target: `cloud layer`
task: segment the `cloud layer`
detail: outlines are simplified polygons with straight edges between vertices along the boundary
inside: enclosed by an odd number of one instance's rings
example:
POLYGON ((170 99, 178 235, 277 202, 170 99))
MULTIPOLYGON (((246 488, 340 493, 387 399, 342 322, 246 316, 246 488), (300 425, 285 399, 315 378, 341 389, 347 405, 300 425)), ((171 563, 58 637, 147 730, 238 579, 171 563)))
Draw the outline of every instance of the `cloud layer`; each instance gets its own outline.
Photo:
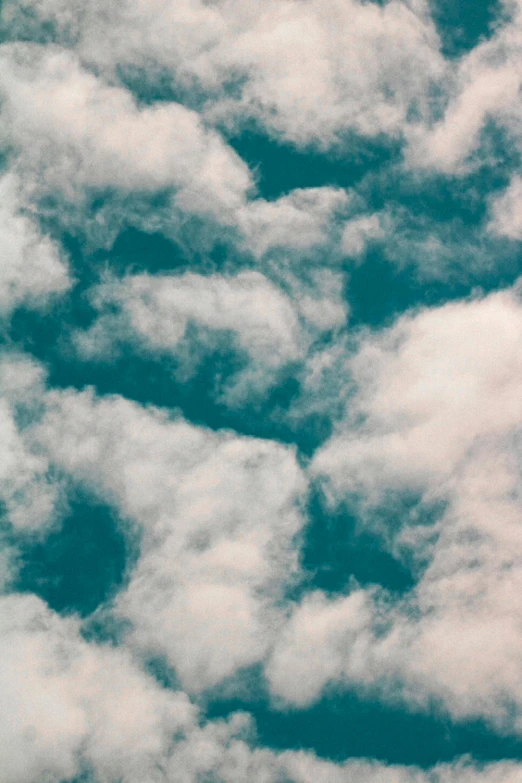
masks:
POLYGON ((0 79, 0 666, 0 783, 313 783, 514 783, 522 778, 521 533, 522 308, 519 260, 521 232, 521 3, 503 3, 468 47, 447 53, 443 4, 412 0, 267 0, 68 2, 61 0, 7 0, 1 8, 0 79), (466 757, 450 750, 422 765, 413 747, 405 760, 355 757, 347 731, 344 756, 321 757, 301 736, 256 734, 256 715, 301 722, 351 696, 361 705, 433 719, 452 739, 461 726, 488 739, 486 751, 469 740, 466 757), (60 545, 76 548, 86 571, 93 557, 108 581, 96 608, 58 610, 45 587, 62 584, 60 545), (94 508, 104 508, 128 555, 118 583, 110 584, 110 538, 90 550, 66 526, 79 504, 82 525, 94 524, 94 508), (50 554, 29 587, 23 580, 36 551, 50 554), (394 590, 385 565, 409 576, 394 590))

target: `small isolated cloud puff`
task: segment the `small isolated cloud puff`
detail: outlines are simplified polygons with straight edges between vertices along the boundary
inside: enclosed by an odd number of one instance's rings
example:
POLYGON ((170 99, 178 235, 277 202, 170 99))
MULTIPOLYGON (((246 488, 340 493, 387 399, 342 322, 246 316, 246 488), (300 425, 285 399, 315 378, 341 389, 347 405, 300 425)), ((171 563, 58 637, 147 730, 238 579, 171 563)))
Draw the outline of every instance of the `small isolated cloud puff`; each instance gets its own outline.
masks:
POLYGON ((361 644, 362 635, 373 620, 373 608, 370 594, 356 589, 349 596, 330 601, 321 591, 307 595, 296 609, 289 622, 282 631, 265 671, 273 695, 300 707, 305 707, 316 701, 328 684, 341 678, 348 656, 357 657, 358 651, 366 653, 367 644, 361 644))
POLYGON ((488 226, 489 230, 498 235, 506 237, 513 240, 522 240, 522 177, 514 174, 508 187, 501 195, 494 198, 490 201, 491 213, 491 218, 488 226))
POLYGON ((360 216, 349 221, 344 226, 341 237, 341 250, 345 255, 356 258, 362 255, 369 243, 373 240, 384 238, 385 233, 383 223, 383 217, 377 214, 360 216))
POLYGON ((94 305, 101 313, 100 318, 88 332, 77 336, 77 346, 84 355, 103 353, 107 344, 120 336, 124 339, 137 339, 153 351, 175 351, 185 335, 189 322, 210 330, 232 331, 242 348, 254 358, 270 367, 278 367, 299 357, 302 351, 299 321, 293 305, 283 292, 257 271, 245 271, 233 276, 186 274, 180 275, 137 275, 103 283, 92 291, 91 299, 94 305), (104 315, 104 309, 113 310, 119 308, 117 315, 104 315))

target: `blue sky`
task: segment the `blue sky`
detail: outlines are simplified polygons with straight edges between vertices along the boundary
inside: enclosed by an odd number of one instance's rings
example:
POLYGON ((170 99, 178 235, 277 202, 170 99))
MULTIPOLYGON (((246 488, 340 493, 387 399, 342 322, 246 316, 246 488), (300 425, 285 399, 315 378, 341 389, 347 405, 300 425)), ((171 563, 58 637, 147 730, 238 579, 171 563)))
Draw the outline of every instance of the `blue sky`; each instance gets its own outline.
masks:
POLYGON ((520 2, 307 0, 94 0, 3 0, 0 27, 0 686, 0 783, 518 783, 522 778, 522 446, 522 315, 520 258, 522 235, 522 6, 520 2))

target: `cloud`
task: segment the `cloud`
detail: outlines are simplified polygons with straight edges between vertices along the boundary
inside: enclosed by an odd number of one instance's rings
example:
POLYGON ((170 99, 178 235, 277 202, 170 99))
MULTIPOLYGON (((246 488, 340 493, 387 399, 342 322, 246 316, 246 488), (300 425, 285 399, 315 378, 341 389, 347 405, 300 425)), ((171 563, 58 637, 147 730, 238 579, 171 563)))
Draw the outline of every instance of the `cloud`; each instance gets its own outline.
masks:
POLYGON ((0 358, 0 426, 2 433, 0 448, 0 495, 1 511, 10 525, 19 532, 34 532, 50 524, 58 515, 63 501, 59 478, 53 477, 48 458, 32 444, 26 421, 33 422, 38 415, 39 392, 43 378, 42 369, 25 357, 14 354, 5 353, 0 358))
POLYGON ((425 709, 433 698, 457 719, 484 717, 505 730, 521 731, 522 699, 520 661, 522 638, 519 630, 520 534, 522 511, 520 488, 520 343, 522 331, 522 309, 516 290, 507 290, 469 301, 453 303, 401 317, 394 326, 378 334, 363 334, 358 349, 342 368, 353 384, 345 415, 332 438, 313 458, 312 472, 325 478, 332 502, 348 497, 357 506, 361 521, 379 531, 396 556, 409 556, 419 580, 405 599, 392 599, 382 592, 350 595, 327 602, 322 598, 298 608, 275 653, 268 671, 277 694, 297 703, 313 699, 328 680, 338 679, 352 686, 379 690, 388 698, 401 698, 425 709), (293 677, 298 664, 307 667, 307 690, 299 691, 293 677), (388 528, 381 510, 390 510, 394 503, 401 523, 388 528), (419 497, 412 510, 400 499, 419 497), (346 642, 343 628, 359 630, 346 642))
POLYGON ((91 393, 49 392, 46 415, 34 435, 47 452, 55 465, 106 502, 116 506, 121 516, 140 526, 143 532, 141 557, 127 589, 116 599, 116 611, 133 622, 132 640, 138 647, 166 655, 186 687, 196 690, 206 689, 263 658, 275 628, 282 618, 278 602, 298 571, 293 541, 305 522, 300 510, 307 487, 293 451, 279 444, 204 430, 154 409, 146 409, 120 398, 96 399, 91 393))
POLYGON ((349 596, 331 601, 319 591, 305 596, 282 633, 266 669, 267 678, 273 695, 300 707, 305 707, 318 700, 324 688, 333 681, 342 678, 348 657, 357 657, 358 649, 365 654, 368 643, 360 644, 362 635, 372 623, 374 611, 370 595, 356 589, 349 596))
POLYGON ((377 214, 365 215, 352 219, 345 224, 342 234, 341 241, 341 249, 348 256, 357 257, 361 256, 368 244, 373 240, 380 239, 384 237, 383 217, 377 214))
POLYGON ((19 192, 19 184, 13 176, 6 175, 0 179, 0 314, 8 317, 16 307, 21 305, 37 307, 46 305, 53 294, 61 294, 68 290, 71 284, 66 263, 57 245, 47 236, 41 233, 37 225, 23 210, 19 192))
POLYGON ((234 0, 209 5, 199 0, 171 2, 112 3, 94 6, 87 11, 79 4, 30 0, 19 7, 8 4, 3 16, 15 35, 40 35, 29 20, 39 16, 42 24, 53 25, 57 39, 74 46, 83 60, 111 73, 128 67, 145 78, 145 71, 158 74, 206 99, 208 116, 231 122, 254 118, 268 129, 300 144, 316 142, 325 147, 348 130, 371 136, 381 133, 400 134, 412 111, 422 114, 427 110, 427 92, 445 71, 437 35, 423 2, 391 2, 381 6, 371 3, 333 1, 302 3, 294 1, 243 4, 234 0))
MULTIPOLYGON (((241 250, 258 258, 275 249, 301 254, 322 245, 335 244, 335 218, 347 208, 350 198, 344 190, 332 187, 299 189, 272 202, 251 198, 255 193, 254 180, 246 164, 200 114, 179 103, 160 101, 147 106, 139 105, 129 90, 113 85, 85 68, 75 54, 59 47, 25 43, 5 43, 0 48, 0 89, 3 124, 0 144, 9 154, 10 174, 4 187, 14 192, 12 183, 16 177, 24 200, 34 211, 47 212, 62 228, 91 226, 89 233, 103 245, 122 222, 139 222, 149 230, 178 234, 187 215, 209 222, 202 231, 234 241, 241 250), (161 209, 150 200, 160 194, 166 205, 161 209), (93 210, 92 203, 97 197, 101 203, 93 210)), ((27 218, 14 218, 5 213, 6 231, 21 238, 4 243, 14 258, 5 267, 5 288, 11 302, 16 301, 16 289, 22 291, 19 255, 26 257, 27 298, 66 288, 66 276, 51 240, 38 237, 27 218)))
POLYGON ((177 103, 165 103, 139 109, 128 90, 107 84, 83 68, 72 53, 57 48, 26 44, 4 44, 0 50, 0 91, 3 101, 3 144, 18 152, 16 164, 29 185, 52 192, 57 190, 70 199, 81 199, 85 189, 97 191, 118 188, 124 191, 152 192, 168 189, 176 190, 175 203, 185 211, 219 216, 226 222, 228 213, 241 205, 251 184, 248 168, 214 131, 205 129, 197 113, 177 103))
POLYGON ((246 247, 258 258, 273 249, 282 248, 286 250, 303 251, 309 250, 317 246, 328 244, 336 215, 349 205, 350 199, 346 191, 338 188, 323 187, 321 188, 295 189, 288 195, 271 202, 260 199, 252 201, 239 210, 237 216, 237 223, 245 238, 246 247))
POLYGON ((229 405, 241 402, 247 395, 264 393, 277 379, 278 372, 286 366, 303 360, 310 344, 318 333, 341 327, 346 319, 346 308, 340 301, 338 279, 326 270, 312 273, 310 292, 298 277, 294 280, 287 275, 285 282, 296 285, 292 298, 258 271, 246 270, 233 275, 201 275, 188 272, 181 275, 138 275, 104 281, 91 292, 91 301, 100 315, 88 330, 76 333, 74 340, 81 358, 109 358, 124 344, 135 345, 159 357, 167 353, 177 355, 183 365, 195 363, 224 342, 233 345, 248 356, 247 366, 235 374, 222 394, 229 405), (197 332, 191 334, 189 326, 197 327, 197 332))
POLYGON ((518 54, 520 42, 520 17, 517 11, 509 23, 499 26, 495 35, 472 49, 470 53, 459 61, 453 75, 453 80, 448 83, 447 102, 443 115, 426 134, 426 129, 414 129, 413 144, 411 151, 412 161, 416 166, 432 168, 448 173, 459 173, 468 162, 468 157, 479 147, 481 134, 488 120, 492 120, 509 129, 516 132, 516 128, 513 124, 519 111, 517 98, 522 76, 518 54))
POLYGON ((87 4, 66 0, 3 2, 0 54, 0 150, 5 168, 0 179, 0 315, 5 346, 0 358, 0 685, 5 707, 0 722, 0 783, 54 783, 83 778, 101 783, 244 783, 500 783, 521 780, 520 763, 475 764, 467 758, 425 769, 354 758, 334 763, 304 751, 271 749, 258 744, 253 716, 241 711, 221 720, 207 720, 204 705, 214 698, 246 699, 245 690, 269 709, 308 708, 328 693, 346 690, 409 710, 444 711, 451 721, 485 720, 495 733, 522 734, 522 499, 521 468, 522 312, 519 286, 405 313, 385 329, 348 329, 347 274, 371 258, 352 293, 359 324, 379 263, 417 264, 414 297, 444 295, 444 286, 422 288, 429 275, 452 281, 501 264, 498 237, 520 240, 520 85, 521 4, 511 4, 489 38, 459 59, 445 62, 426 0, 241 0, 111 0, 87 4), (296 431, 301 416, 321 415, 314 442, 330 423, 332 432, 312 456, 280 442, 196 426, 177 412, 65 386, 77 380, 45 336, 52 301, 79 283, 52 322, 60 346, 75 347, 82 379, 123 353, 176 367, 178 383, 217 356, 211 379, 224 421, 269 414, 287 379, 303 392, 283 415, 296 431), (17 568, 28 537, 56 536, 72 487, 109 506, 137 547, 120 588, 86 619, 56 614, 34 594, 15 594, 17 568), (410 570, 414 587, 399 593, 384 588, 377 566, 371 583, 357 584, 347 567, 342 591, 323 591, 306 568, 309 496, 322 488, 327 511, 340 506, 393 557, 410 570), (337 164, 341 182, 353 168, 355 185, 290 188, 282 165, 280 198, 262 198, 263 161, 258 178, 232 147, 244 129, 272 137, 267 150, 282 142, 291 165, 325 163, 325 180, 337 164), (182 271, 136 274, 111 245, 123 225, 176 240, 185 257, 182 271), (491 191, 474 174, 495 162, 495 133, 505 159, 491 191), (41 364, 15 351, 18 345, 50 360, 48 385, 41 364), (151 674, 158 661, 172 673, 168 686, 151 674), (451 215, 431 188, 444 181, 451 215), (232 356, 237 368, 221 379, 219 362, 232 356), (32 307, 41 315, 9 320, 18 308, 32 307), (75 281, 59 239, 73 249, 75 281), (455 178, 469 176, 473 192, 465 194, 455 178), (94 319, 85 324, 85 293, 94 319), (489 224, 477 226, 486 207, 489 224))
POLYGON ((53 613, 36 597, 11 595, 0 598, 0 676, 5 710, 1 719, 0 764, 0 780, 4 783, 27 783, 38 780, 58 781, 76 776, 85 764, 94 766, 100 783, 105 783, 117 779, 130 783, 154 773, 155 761, 168 751, 171 736, 194 726, 194 711, 185 696, 160 689, 152 680, 137 669, 126 652, 83 642, 77 620, 61 618, 53 613))
POLYGON ((79 339, 80 349, 88 353, 91 345, 94 353, 103 351, 103 341, 111 341, 119 332, 128 339, 134 335, 150 349, 158 351, 173 351, 183 339, 190 321, 209 330, 226 330, 235 334, 241 346, 250 354, 268 366, 278 367, 283 363, 297 359, 300 353, 300 330, 297 315, 289 299, 261 274, 255 271, 245 271, 233 276, 185 274, 179 276, 169 275, 138 275, 102 283, 92 294, 92 301, 99 310, 121 308, 116 317, 102 314, 92 331, 79 339))
POLYGON ((514 240, 518 240, 522 239, 522 213, 521 209, 522 203, 522 178, 518 175, 514 175, 507 189, 499 196, 491 200, 491 219, 488 226, 491 231, 498 235, 514 240))
POLYGON ((54 783, 73 778, 83 772, 92 772, 99 783, 143 783, 195 783, 207 775, 218 783, 241 783, 247 779, 261 783, 318 783, 429 783, 509 783, 520 778, 520 764, 505 762, 477 768, 464 761, 423 772, 415 767, 390 766, 363 760, 350 760, 342 765, 318 759, 312 753, 288 751, 280 754, 255 745, 252 721, 247 714, 235 713, 228 720, 204 721, 184 693, 163 688, 142 671, 126 650, 84 641, 77 620, 56 615, 34 596, 15 595, 0 597, 0 678, 4 707, 0 721, 0 783, 33 783, 44 780, 54 783))

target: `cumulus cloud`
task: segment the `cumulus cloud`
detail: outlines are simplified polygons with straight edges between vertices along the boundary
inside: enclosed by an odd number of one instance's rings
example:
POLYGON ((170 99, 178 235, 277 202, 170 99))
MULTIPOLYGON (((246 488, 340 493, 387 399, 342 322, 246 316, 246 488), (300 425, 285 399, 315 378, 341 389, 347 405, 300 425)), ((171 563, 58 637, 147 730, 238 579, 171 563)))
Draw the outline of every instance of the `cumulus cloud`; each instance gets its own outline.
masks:
POLYGON ((382 217, 376 214, 371 215, 365 215, 353 219, 347 222, 343 229, 341 239, 341 249, 347 255, 356 258, 360 256, 372 240, 379 239, 384 236, 384 230, 382 217))
POLYGON ((128 653, 111 648, 88 644, 82 640, 78 623, 73 619, 64 619, 54 614, 36 597, 12 595, 0 598, 0 674, 5 710, 3 714, 0 747, 0 781, 7 783, 26 783, 44 778, 56 782, 74 777, 87 765, 95 768, 99 781, 123 780, 130 783, 154 773, 155 761, 167 752, 171 736, 194 725, 194 711, 185 696, 163 690, 134 666, 128 653))
POLYGON ((39 366, 22 356, 6 353, 0 358, 0 425, 2 432, 0 448, 0 502, 3 506, 2 511, 10 525, 19 531, 37 531, 53 521, 61 504, 61 493, 59 480, 53 476, 48 458, 32 444, 27 422, 35 421, 38 415, 39 392, 44 374, 39 366))
POLYGON ((277 754, 268 749, 252 747, 252 723, 247 715, 238 713, 225 720, 202 723, 197 710, 182 692, 164 689, 138 667, 126 651, 83 641, 75 618, 60 618, 34 596, 8 596, 0 598, 0 676, 4 708, 0 722, 0 782, 5 783, 35 783, 44 779, 54 783, 88 772, 100 783, 141 783, 144 779, 156 783, 195 783, 207 777, 220 783, 241 783, 247 779, 261 783, 336 781, 340 783, 418 783, 458 781, 473 783, 508 783, 520 776, 520 764, 500 763, 477 769, 468 764, 445 765, 425 773, 415 768, 386 766, 378 763, 350 761, 344 765, 319 760, 312 753, 290 752, 277 754))
POLYGON ((411 156, 415 166, 432 168, 448 173, 460 172, 469 162, 468 158, 477 148, 480 143, 480 135, 488 121, 494 121, 507 130, 519 143, 520 137, 518 129, 520 112, 518 96, 522 75, 519 55, 521 32, 521 19, 518 7, 513 5, 514 13, 505 24, 499 25, 495 34, 472 49, 458 64, 448 85, 447 104, 442 117, 428 130, 419 128, 413 129, 411 156))
POLYGON ((345 497, 357 504, 363 520, 377 528, 397 555, 408 553, 418 571, 418 584, 404 600, 389 602, 385 595, 354 594, 331 603, 305 604, 297 612, 269 670, 277 692, 291 700, 311 699, 330 676, 364 687, 381 687, 414 703, 426 705, 433 696, 457 719, 482 716, 510 730, 520 731, 522 706, 519 663, 522 638, 519 632, 520 529, 520 350, 522 310, 516 289, 404 316, 385 332, 363 336, 358 350, 343 368, 352 377, 353 389, 335 435, 314 457, 313 472, 326 478, 332 500, 345 497), (307 678, 309 697, 292 692, 292 667, 308 659, 312 661, 307 678), (395 503, 402 516, 400 523, 388 529, 374 512, 395 503), (343 642, 344 627, 361 627, 353 642, 343 642), (401 497, 420 499, 411 513, 401 503, 401 497), (439 509, 429 522, 432 505, 438 503, 439 509), (341 618, 329 630, 331 617, 341 618), (318 643, 324 633, 330 642, 318 643))
MULTIPOLYGON (((91 205, 96 196, 109 204, 97 209, 91 234, 111 234, 110 222, 138 221, 150 227, 157 223, 165 234, 179 231, 180 215, 198 216, 229 230, 240 248, 258 258, 277 248, 301 254, 318 246, 335 243, 335 219, 351 201, 345 190, 330 187, 299 189, 276 200, 253 199, 256 187, 249 168, 217 132, 205 122, 201 115, 180 103, 159 101, 147 106, 139 105, 130 91, 107 81, 85 68, 74 52, 62 48, 25 43, 5 43, 0 50, 0 90, 3 122, 0 144, 9 154, 10 169, 17 173, 6 178, 4 188, 6 198, 15 196, 13 183, 16 178, 24 200, 34 210, 57 203, 51 215, 66 227, 76 209, 79 226, 93 221, 91 205), (167 199, 161 220, 149 200, 156 194, 167 199), (131 204, 121 213, 125 198, 136 200, 131 204)), ((2 218, 7 236, 3 242, 6 254, 4 297, 15 303, 22 277, 26 280, 27 299, 66 288, 66 275, 53 242, 37 233, 27 218, 13 217, 6 210, 2 218)))
POLYGON ((327 244, 334 229, 333 225, 336 215, 349 205, 350 200, 346 191, 336 188, 324 187, 320 188, 295 189, 288 195, 270 202, 261 199, 250 202, 237 212, 237 220, 238 226, 245 238, 246 246, 258 258, 273 249, 282 248, 286 250, 303 251, 309 250, 319 245, 327 244))
POLYGON ((506 192, 491 198, 491 218, 488 227, 493 233, 513 239, 520 239, 519 214, 519 159, 522 148, 520 94, 522 82, 522 67, 519 54, 522 40, 522 12, 519 2, 504 3, 503 13, 491 38, 482 41, 455 65, 445 87, 445 106, 439 108, 431 122, 409 128, 407 134, 409 143, 406 156, 408 165, 416 169, 440 172, 452 176, 465 174, 484 165, 497 166, 503 160, 491 142, 491 138, 502 138, 512 160, 509 169, 511 182, 506 192))
POLYGON ((508 187, 502 194, 491 200, 491 219, 489 225, 490 230, 499 235, 514 240, 522 240, 522 179, 517 173, 513 177, 508 187))
POLYGON ((292 298, 257 271, 249 270, 233 275, 201 275, 190 273, 179 275, 139 275, 103 282, 91 292, 91 301, 100 315, 89 329, 75 335, 76 346, 81 356, 110 359, 122 344, 135 344, 157 355, 170 353, 182 358, 188 343, 190 360, 194 362, 221 342, 230 343, 230 334, 236 348, 248 355, 249 361, 246 368, 236 373, 223 396, 230 404, 245 399, 244 395, 262 393, 276 381, 278 372, 287 365, 303 360, 310 344, 318 333, 341 327, 347 317, 346 308, 340 301, 337 278, 326 270, 312 274, 313 291, 307 292, 299 279, 295 280, 297 290, 292 298), (187 330, 191 324, 199 330, 190 337, 187 330), (197 354, 191 357, 190 348, 197 354))
POLYGON ((8 316, 18 305, 41 306, 47 303, 51 295, 64 293, 71 285, 66 264, 58 247, 49 237, 42 233, 31 217, 24 213, 19 191, 19 185, 15 177, 7 175, 0 180, 0 315, 8 316))
POLYGON ((90 332, 78 338, 80 351, 103 352, 103 341, 112 341, 119 331, 129 339, 133 334, 151 349, 167 351, 175 349, 185 336, 188 324, 193 322, 206 329, 227 331, 235 334, 241 346, 255 358, 275 367, 297 358, 300 353, 300 331, 297 315, 289 299, 259 272, 247 271, 234 276, 185 274, 180 276, 164 276, 140 275, 103 283, 92 293, 92 301, 98 310, 122 308, 116 315, 103 315, 90 332))
MULTIPOLYGON (((469 53, 445 61, 426 0, 216 0, 97 0, 89 4, 59 0, 4 1, 0 55, 0 240, 0 313, 4 346, 0 359, 0 686, 5 705, 0 722, 0 783, 57 783, 78 778, 104 783, 284 783, 515 783, 522 775, 519 762, 476 765, 467 758, 425 769, 364 759, 330 762, 309 752, 260 746, 252 716, 244 712, 208 721, 204 706, 213 698, 243 698, 250 687, 269 709, 307 708, 336 688, 412 710, 443 710, 451 722, 481 719, 497 733, 522 733, 522 488, 521 484, 522 312, 520 285, 404 313, 384 329, 347 330, 349 280, 374 253, 402 268, 414 258, 419 274, 410 300, 434 293, 422 287, 429 275, 449 278, 464 266, 469 280, 498 237, 520 240, 522 187, 516 165, 498 175, 504 190, 452 190, 457 177, 472 175, 495 160, 493 135, 515 160, 520 153, 521 21, 519 3, 504 3, 505 17, 469 53), (121 586, 87 619, 56 614, 35 594, 15 592, 19 542, 57 534, 69 491, 80 489, 115 512, 137 552, 121 586), (238 360, 222 383, 217 364, 212 383, 225 421, 265 415, 269 426, 320 414, 315 454, 281 442, 198 426, 177 412, 102 394, 104 362, 133 354, 177 367, 177 383, 214 356, 238 360), (305 567, 311 493, 321 488, 327 509, 345 505, 361 528, 410 569, 413 586, 400 594, 384 588, 378 569, 364 585, 343 573, 343 590, 326 592, 305 567), (176 241, 185 258, 178 271, 126 256, 111 244, 122 226, 139 226, 153 249, 159 232, 176 241), (243 130, 264 134, 258 170, 234 151, 243 130), (431 187, 437 178, 446 183, 454 215, 443 215, 431 187), (272 404, 288 379, 302 390, 301 399, 272 404), (65 302, 48 332, 36 333, 58 295, 65 302), (264 145, 283 161, 273 183, 264 145), (69 373, 65 352, 73 343, 79 376, 69 373), (158 661, 172 673, 169 684, 151 675, 158 661), (286 164, 299 168, 297 188, 288 187, 286 164), (42 365, 16 347, 46 357, 49 384, 42 365), (470 203, 490 222, 476 228, 470 203), (316 182, 315 162, 325 162, 325 182, 316 182), (91 374, 92 388, 70 388, 91 374), (15 310, 35 308, 27 323, 15 310)), ((363 269, 353 292, 359 325, 374 306, 363 269)))
POLYGON ((73 198, 82 196, 82 187, 101 190, 115 188, 151 192, 172 188, 176 190, 176 202, 189 211, 225 215, 240 204, 251 183, 247 167, 221 140, 215 132, 205 129, 198 114, 177 103, 168 103, 140 109, 126 89, 108 85, 83 68, 75 56, 64 50, 27 44, 5 44, 0 51, 0 90, 3 101, 3 143, 19 152, 18 166, 29 184, 34 179, 36 188, 42 184, 48 190, 58 190, 73 198))
POLYGON ((49 393, 46 414, 34 435, 47 450, 56 465, 108 503, 115 504, 121 515, 143 528, 142 555, 128 587, 117 599, 117 612, 134 623, 133 640, 139 647, 166 655, 186 686, 196 691, 215 684, 242 668, 262 659, 281 616, 277 607, 286 585, 290 585, 297 568, 294 538, 303 527, 302 505, 306 484, 293 452, 279 444, 204 430, 179 419, 170 420, 163 411, 142 408, 121 398, 97 399, 89 393, 49 393))
POLYGON ((185 0, 181 3, 157 2, 95 4, 86 11, 80 4, 29 0, 20 5, 7 4, 3 16, 13 29, 38 36, 38 25, 34 26, 34 16, 53 26, 58 39, 74 46, 84 60, 110 72, 127 67, 164 73, 175 83, 197 90, 207 101, 207 114, 229 122, 254 117, 269 130, 298 143, 316 142, 325 146, 350 129, 369 136, 381 133, 400 134, 411 112, 422 115, 427 110, 429 86, 444 73, 438 38, 424 2, 391 2, 383 4, 335 1, 300 3, 294 0, 246 3, 228 0, 210 5, 199 0, 185 0), (232 85, 235 97, 225 90, 232 85))

